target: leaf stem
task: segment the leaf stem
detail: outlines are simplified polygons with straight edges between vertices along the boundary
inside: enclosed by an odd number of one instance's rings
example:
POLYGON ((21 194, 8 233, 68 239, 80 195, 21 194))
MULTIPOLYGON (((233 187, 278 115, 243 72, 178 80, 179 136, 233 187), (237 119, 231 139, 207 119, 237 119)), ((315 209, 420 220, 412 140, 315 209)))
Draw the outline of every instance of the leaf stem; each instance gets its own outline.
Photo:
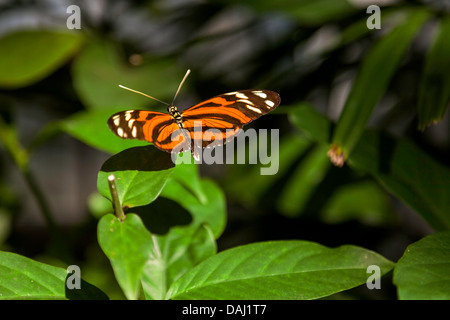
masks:
POLYGON ((115 181, 115 176, 112 174, 108 176, 108 182, 111 195, 112 199, 112 202, 115 214, 117 218, 121 221, 123 221, 126 217, 125 215, 118 195, 117 188, 115 181))
POLYGON ((29 168, 29 152, 20 145, 15 130, 4 122, 4 121, 0 116, 0 141, 15 163, 24 177, 31 191, 34 195, 39 205, 51 234, 57 234, 57 227, 46 199, 36 181, 29 168))

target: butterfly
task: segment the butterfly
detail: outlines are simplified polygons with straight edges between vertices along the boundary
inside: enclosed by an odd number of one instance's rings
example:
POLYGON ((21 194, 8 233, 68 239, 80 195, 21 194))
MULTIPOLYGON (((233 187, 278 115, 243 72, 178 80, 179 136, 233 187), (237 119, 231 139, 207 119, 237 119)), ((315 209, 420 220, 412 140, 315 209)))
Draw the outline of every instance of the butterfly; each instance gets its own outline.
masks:
POLYGON ((168 113, 142 110, 129 110, 116 113, 109 118, 108 125, 112 132, 124 139, 135 139, 144 140, 155 145, 159 149, 168 152, 178 152, 192 150, 195 159, 196 157, 195 145, 201 148, 209 147, 214 142, 214 146, 222 145, 234 138, 242 130, 243 126, 275 109, 280 103, 280 97, 277 92, 266 90, 241 90, 222 94, 199 103, 181 112, 177 108, 173 103, 183 83, 190 71, 189 69, 179 86, 171 105, 135 90, 120 86, 125 89, 141 94, 167 105, 168 113))

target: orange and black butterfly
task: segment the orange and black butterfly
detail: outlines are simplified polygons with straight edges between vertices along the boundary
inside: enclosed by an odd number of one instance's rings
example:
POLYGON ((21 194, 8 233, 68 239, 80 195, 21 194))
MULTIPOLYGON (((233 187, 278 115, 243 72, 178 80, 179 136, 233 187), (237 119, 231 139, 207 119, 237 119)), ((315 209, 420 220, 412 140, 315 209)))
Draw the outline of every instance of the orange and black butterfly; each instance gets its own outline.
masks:
MULTIPOLYGON (((167 152, 176 152, 192 150, 195 157, 194 146, 207 147, 215 140, 215 145, 224 144, 238 134, 244 125, 275 109, 280 103, 280 96, 276 92, 265 90, 243 90, 222 94, 197 104, 181 112, 172 104, 166 103, 137 91, 121 86, 126 89, 139 93, 168 105, 168 113, 140 110, 130 110, 119 112, 111 116, 108 121, 109 128, 118 136, 124 139, 134 139, 145 140, 153 144, 158 148, 167 152), (217 139, 222 139, 222 143, 218 143, 217 139)), ((188 70, 175 95, 176 96, 188 74, 188 70)))

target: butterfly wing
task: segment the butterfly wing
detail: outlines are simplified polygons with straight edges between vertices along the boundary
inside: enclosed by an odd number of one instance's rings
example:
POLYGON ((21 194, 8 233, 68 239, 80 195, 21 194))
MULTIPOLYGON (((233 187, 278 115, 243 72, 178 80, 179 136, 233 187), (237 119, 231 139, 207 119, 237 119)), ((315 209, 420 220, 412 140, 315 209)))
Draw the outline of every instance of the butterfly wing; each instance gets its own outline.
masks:
POLYGON ((186 110, 182 113, 184 128, 188 130, 193 141, 200 146, 200 138, 202 147, 206 147, 214 141, 221 138, 224 144, 238 134, 243 126, 275 109, 280 103, 280 98, 277 92, 266 90, 241 90, 220 95, 202 102, 186 110))
POLYGON ((191 150, 192 143, 206 147, 216 140, 216 145, 224 144, 238 134, 243 126, 276 108, 280 103, 280 97, 276 92, 265 90, 241 90, 220 95, 202 102, 182 112, 183 127, 187 132, 181 130, 171 115, 157 112, 138 110, 131 110, 119 112, 109 118, 108 123, 111 130, 118 136, 124 139, 136 139, 145 140, 152 143, 160 149, 169 152, 178 146, 183 146, 183 150, 191 150))
POLYGON ((110 117, 108 121, 109 128, 118 136, 124 139, 135 139, 144 140, 154 144, 155 146, 164 151, 170 152, 180 143, 184 143, 185 139, 176 123, 170 115, 164 113, 140 110, 129 110, 125 111, 119 112, 110 117))

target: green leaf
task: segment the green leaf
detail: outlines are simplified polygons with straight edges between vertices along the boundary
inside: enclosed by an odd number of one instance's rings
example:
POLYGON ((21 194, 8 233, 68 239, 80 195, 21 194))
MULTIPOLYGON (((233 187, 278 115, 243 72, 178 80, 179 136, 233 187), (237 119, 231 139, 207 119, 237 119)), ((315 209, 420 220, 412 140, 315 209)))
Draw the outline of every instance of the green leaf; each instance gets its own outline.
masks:
POLYGON ((0 87, 11 88, 16 88, 26 86, 38 81, 44 78, 53 72, 67 61, 80 47, 83 41, 83 37, 79 33, 73 32, 37 31, 22 31, 9 34, 0 39, 0 87))
MULTIPOLYGON (((438 230, 450 228, 450 216, 448 208, 450 207, 450 198, 448 190, 450 190, 450 169, 438 162, 407 139, 396 139, 386 134, 372 131, 365 131, 349 159, 348 164, 354 169, 371 174, 383 187, 406 203, 419 213, 432 227, 438 230)), ((291 121, 302 131, 317 142, 326 143, 326 133, 331 127, 330 121, 320 114, 312 107, 304 106, 298 108, 292 107, 291 121)))
POLYGON ((443 18, 438 27, 436 36, 433 44, 427 55, 426 60, 424 73, 420 83, 418 108, 419 124, 419 129, 423 130, 429 124, 443 119, 448 106, 450 102, 450 43, 449 39, 450 31, 450 19, 448 16, 443 18))
POLYGON ((132 147, 149 145, 149 142, 134 139, 130 140, 121 139, 111 132, 107 125, 107 121, 112 114, 119 110, 111 109, 107 109, 105 110, 99 110, 81 111, 58 123, 62 130, 79 140, 90 146, 103 151, 114 154, 132 147))
POLYGON ((170 154, 162 151, 152 146, 136 147, 125 150, 109 158, 103 165, 98 175, 97 188, 102 195, 111 200, 108 182, 108 178, 111 174, 115 175, 118 194, 121 203, 123 207, 130 207, 146 205, 150 203, 157 198, 175 167, 170 154))
POLYGON ((391 79, 407 50, 415 35, 425 20, 428 16, 428 12, 421 10, 417 10, 409 14, 405 22, 383 37, 367 54, 355 79, 354 84, 335 129, 331 144, 335 146, 336 161, 334 161, 336 165, 343 165, 337 160, 342 159, 342 155, 347 158, 360 138, 375 106, 384 93, 391 79))
POLYGON ((160 300, 165 298, 168 289, 172 283, 189 270, 202 261, 216 253, 216 245, 214 237, 211 231, 207 225, 202 225, 196 229, 189 227, 177 227, 173 228, 165 235, 156 235, 154 239, 154 253, 146 263, 141 280, 144 293, 147 299, 156 299, 160 300))
POLYGON ((66 278, 68 275, 66 269, 55 267, 9 252, 0 252, 0 299, 71 299, 107 299, 107 297, 101 290, 82 280, 81 283, 81 289, 66 289, 66 278))
POLYGON ((253 206, 258 204, 271 187, 284 176, 290 174, 289 170, 295 161, 311 146, 311 142, 302 136, 293 134, 285 137, 281 140, 278 155, 273 155, 272 161, 277 161, 279 164, 279 169, 277 173, 273 175, 262 175, 261 172, 262 165, 245 165, 237 164, 232 167, 233 171, 226 177, 225 182, 226 191, 227 195, 239 200, 242 204, 253 206))
POLYGON ((205 223, 210 227, 216 239, 222 234, 226 224, 226 208, 225 197, 221 189, 212 181, 208 179, 202 179, 200 183, 202 192, 206 198, 202 201, 197 198, 195 194, 191 192, 184 186, 175 180, 169 179, 161 193, 161 196, 176 202, 179 204, 192 215, 192 226, 198 226, 205 223))
POLYGON ((121 108, 122 110, 143 108, 152 102, 160 108, 159 104, 141 95, 127 91, 118 87, 119 84, 140 91, 145 92, 159 99, 171 97, 174 93, 182 76, 178 71, 173 60, 164 60, 160 59, 146 62, 139 66, 127 65, 118 54, 118 49, 111 43, 99 40, 89 44, 77 58, 73 66, 74 86, 81 100, 87 108, 100 109, 121 108))
MULTIPOLYGON (((298 4, 287 10, 287 12, 297 18, 298 22, 304 25, 311 26, 321 26, 324 24, 341 20, 349 16, 357 11, 356 8, 351 5, 348 0, 303 0, 298 4)), ((292 3, 298 3, 298 1, 292 1, 292 3)))
POLYGON ((164 299, 169 286, 177 279, 197 264, 216 252, 215 238, 219 236, 223 230, 226 216, 225 207, 225 201, 222 193, 215 184, 209 181, 200 179, 196 164, 178 164, 158 199, 149 205, 134 208, 130 211, 138 214, 153 235, 154 254, 149 259, 144 269, 144 273, 141 280, 146 298, 151 299, 164 299))
POLYGON ((252 5, 255 10, 262 11, 277 11, 285 13, 297 19, 298 23, 309 26, 320 26, 326 23, 341 20, 353 13, 356 12, 356 8, 351 5, 348 0, 280 0, 275 2, 268 0, 261 0, 257 1, 246 1, 246 5, 252 5))
POLYGON ((152 236, 145 227, 140 218, 134 214, 127 214, 125 220, 121 221, 112 214, 107 214, 100 219, 98 226, 98 242, 103 251, 110 261, 114 271, 115 276, 125 295, 129 299, 137 299, 139 295, 139 281, 143 271, 144 266, 152 252, 152 236))
POLYGON ((404 254, 397 264, 394 271, 394 283, 397 287, 399 300, 450 300, 450 232, 446 231, 430 235, 408 246, 404 254))
POLYGON ((325 144, 328 144, 330 140, 332 132, 332 127, 331 123, 328 118, 318 112, 312 105, 305 103, 299 103, 301 104, 294 105, 289 108, 290 112, 288 118, 296 127, 300 129, 304 135, 313 141, 325 144))
POLYGON ((313 299, 323 297, 358 286, 366 282, 368 277, 367 267, 371 265, 380 266, 382 276, 392 269, 394 264, 381 256, 369 250, 349 245, 331 249, 313 242, 301 241, 278 241, 251 244, 227 250, 209 258, 184 275, 171 286, 167 295, 168 299, 228 299, 233 300, 246 299, 271 299, 313 299))
POLYGON ((297 167, 284 186, 280 196, 277 201, 277 206, 281 213, 288 216, 298 216, 302 211, 310 197, 326 175, 330 167, 330 163, 327 156, 327 152, 328 146, 324 145, 318 145, 315 149, 308 153, 305 158, 297 167))
POLYGON ((341 223, 345 221, 356 219, 367 225, 380 225, 391 222, 395 216, 386 193, 378 184, 370 180, 368 180, 341 186, 337 189, 325 205, 321 214, 321 219, 328 223, 341 223))
POLYGON ((407 203, 427 221, 436 230, 450 229, 450 169, 436 161, 424 151, 407 139, 395 139, 386 134, 369 131, 364 133, 349 159, 348 163, 352 168, 372 174, 386 189, 407 203))

